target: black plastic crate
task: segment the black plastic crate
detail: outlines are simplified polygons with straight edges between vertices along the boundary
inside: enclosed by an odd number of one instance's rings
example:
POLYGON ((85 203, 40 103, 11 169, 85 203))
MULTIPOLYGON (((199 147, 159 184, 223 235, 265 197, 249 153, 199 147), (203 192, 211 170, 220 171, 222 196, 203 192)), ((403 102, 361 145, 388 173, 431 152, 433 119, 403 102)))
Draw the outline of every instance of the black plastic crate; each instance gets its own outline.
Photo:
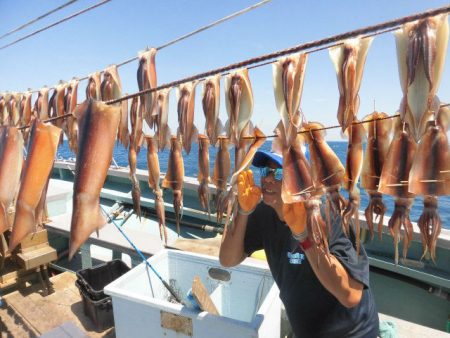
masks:
POLYGON ((79 283, 83 286, 93 300, 100 300, 107 297, 103 291, 104 287, 110 283, 130 270, 130 269, 124 262, 119 259, 115 259, 106 263, 98 265, 94 267, 81 270, 76 273, 79 283))
POLYGON ((112 300, 110 296, 106 296, 103 300, 93 300, 83 285, 82 286, 77 280, 75 284, 80 292, 81 298, 82 296, 84 314, 91 319, 94 325, 97 332, 101 332, 113 326, 114 326, 114 320, 112 304, 112 300))

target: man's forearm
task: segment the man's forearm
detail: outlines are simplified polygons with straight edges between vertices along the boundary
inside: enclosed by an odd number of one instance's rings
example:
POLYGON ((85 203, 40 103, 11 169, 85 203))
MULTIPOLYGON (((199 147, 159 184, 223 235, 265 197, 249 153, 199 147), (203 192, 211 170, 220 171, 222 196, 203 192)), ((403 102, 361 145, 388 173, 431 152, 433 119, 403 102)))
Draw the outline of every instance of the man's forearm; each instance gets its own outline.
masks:
POLYGON ((331 254, 328 257, 325 252, 313 244, 310 248, 305 251, 306 256, 312 268, 322 285, 332 294, 336 297, 341 304, 347 307, 351 307, 355 306, 360 302, 362 295, 363 284, 357 281, 350 276, 347 271, 335 256, 331 254))
POLYGON ((220 249, 219 256, 220 263, 224 266, 234 266, 240 263, 245 259, 246 255, 244 251, 244 239, 247 225, 248 215, 243 215, 238 212, 231 226, 227 226, 224 231, 222 238, 222 241, 220 249))

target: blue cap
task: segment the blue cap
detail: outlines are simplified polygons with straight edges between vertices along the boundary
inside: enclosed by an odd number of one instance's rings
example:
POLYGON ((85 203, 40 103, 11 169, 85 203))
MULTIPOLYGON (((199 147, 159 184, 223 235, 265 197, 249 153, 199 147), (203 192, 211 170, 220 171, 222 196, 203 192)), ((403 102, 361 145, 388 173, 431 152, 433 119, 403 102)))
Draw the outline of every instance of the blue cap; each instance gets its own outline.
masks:
POLYGON ((282 156, 273 152, 264 151, 262 150, 258 150, 255 154, 252 163, 255 167, 266 167, 269 162, 272 162, 276 164, 281 168, 282 168, 283 158, 282 156))

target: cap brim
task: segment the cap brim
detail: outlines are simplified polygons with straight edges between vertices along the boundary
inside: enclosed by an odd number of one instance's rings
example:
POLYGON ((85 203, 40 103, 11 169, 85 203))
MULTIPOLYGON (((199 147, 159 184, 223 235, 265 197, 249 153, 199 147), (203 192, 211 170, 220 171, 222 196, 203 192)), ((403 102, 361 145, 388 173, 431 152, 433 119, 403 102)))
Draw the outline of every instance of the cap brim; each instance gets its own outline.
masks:
POLYGON ((271 162, 275 163, 277 165, 281 168, 283 164, 283 159, 281 155, 271 152, 269 152, 260 150, 256 152, 254 157, 252 163, 255 167, 265 167, 271 162))

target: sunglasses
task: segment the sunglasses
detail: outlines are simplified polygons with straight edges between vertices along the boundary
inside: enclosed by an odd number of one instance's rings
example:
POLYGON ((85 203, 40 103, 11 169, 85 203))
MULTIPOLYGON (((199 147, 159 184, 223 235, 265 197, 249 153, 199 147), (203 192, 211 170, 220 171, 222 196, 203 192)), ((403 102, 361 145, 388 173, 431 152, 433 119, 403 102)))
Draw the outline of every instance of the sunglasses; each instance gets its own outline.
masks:
POLYGON ((282 168, 275 168, 263 167, 261 168, 260 169, 260 173, 261 177, 265 178, 266 177, 271 173, 272 173, 275 179, 276 180, 281 181, 282 179, 283 172, 282 168))

